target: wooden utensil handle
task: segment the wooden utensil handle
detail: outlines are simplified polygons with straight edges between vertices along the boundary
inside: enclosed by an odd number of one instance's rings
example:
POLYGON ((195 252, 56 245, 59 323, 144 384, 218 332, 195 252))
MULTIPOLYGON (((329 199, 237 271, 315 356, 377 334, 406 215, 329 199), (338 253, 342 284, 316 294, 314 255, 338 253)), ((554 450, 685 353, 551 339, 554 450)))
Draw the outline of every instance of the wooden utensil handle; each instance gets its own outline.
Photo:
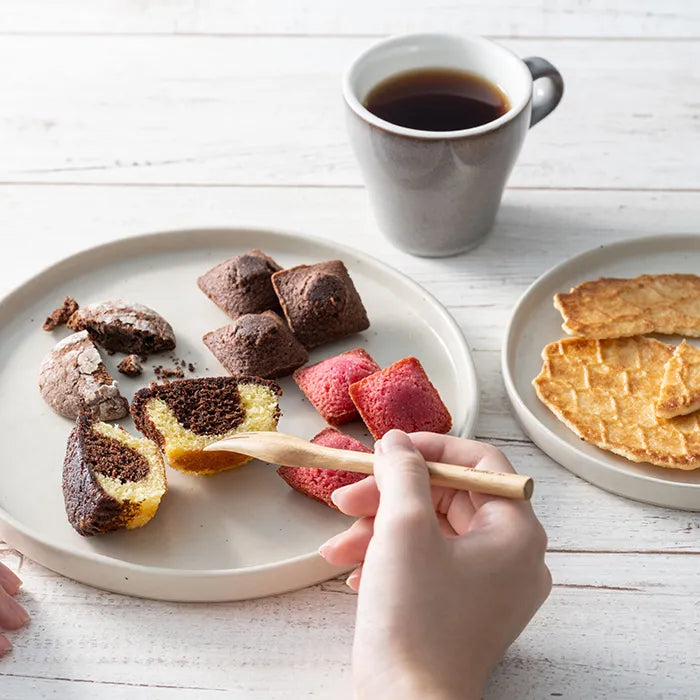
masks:
MULTIPOLYGON (((533 490, 533 481, 530 477, 511 473, 489 472, 452 464, 427 462, 431 484, 461 490, 469 490, 496 496, 522 500, 530 500, 533 490)), ((285 463, 291 466, 300 466, 339 469, 372 475, 374 455, 369 454, 314 445, 312 451, 306 450, 295 459, 293 455, 286 455, 285 463)))

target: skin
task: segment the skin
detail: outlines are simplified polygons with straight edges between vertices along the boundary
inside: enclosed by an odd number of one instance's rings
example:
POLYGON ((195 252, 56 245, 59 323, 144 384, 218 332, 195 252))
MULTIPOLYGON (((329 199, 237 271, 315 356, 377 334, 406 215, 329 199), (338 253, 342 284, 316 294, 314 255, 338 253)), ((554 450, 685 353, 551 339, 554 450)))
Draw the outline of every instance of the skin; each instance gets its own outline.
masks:
POLYGON ((549 595, 552 577, 544 562, 547 538, 529 503, 430 486, 425 460, 448 462, 490 471, 514 471, 506 457, 494 446, 444 435, 390 431, 376 444, 375 475, 334 492, 332 499, 342 512, 359 518, 350 528, 322 545, 320 552, 332 565, 356 567, 346 583, 359 594, 353 652, 355 698, 455 699, 480 698, 491 671, 549 595))
MULTIPOLYGON (((21 580, 7 567, 0 563, 0 629, 7 630, 15 630, 21 627, 29 620, 29 616, 22 606, 15 600, 13 596, 18 593, 21 586, 21 580)), ((12 648, 12 646, 8 639, 0 632, 0 658, 12 648)))

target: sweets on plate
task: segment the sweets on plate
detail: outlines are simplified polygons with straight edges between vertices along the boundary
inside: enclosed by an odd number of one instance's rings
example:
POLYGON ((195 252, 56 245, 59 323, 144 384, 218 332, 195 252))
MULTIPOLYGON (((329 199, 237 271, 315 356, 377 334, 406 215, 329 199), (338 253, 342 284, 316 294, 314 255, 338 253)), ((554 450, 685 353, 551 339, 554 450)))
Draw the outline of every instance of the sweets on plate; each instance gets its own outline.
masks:
POLYGON ((543 367, 533 384, 538 397, 562 422, 587 442, 636 462, 646 462, 663 467, 691 470, 700 467, 700 415, 694 414, 668 419, 656 417, 655 407, 663 380, 664 368, 675 352, 673 347, 651 338, 634 336, 629 338, 602 339, 566 338, 546 346, 543 351, 543 367))
POLYGON ((301 345, 289 328, 275 312, 268 311, 258 314, 245 314, 239 317, 231 324, 204 335, 203 342, 231 375, 249 375, 267 378, 274 378, 287 375, 308 361, 308 353, 305 347, 301 345))
POLYGON ((656 415, 662 418, 670 418, 681 415, 686 415, 700 410, 700 348, 690 345, 685 340, 676 347, 673 354, 664 367, 664 371, 658 399, 656 405, 656 415))
POLYGON ((203 452, 206 446, 239 432, 248 431, 275 430, 280 416, 279 399, 282 390, 276 382, 255 377, 203 377, 194 379, 182 379, 159 385, 154 383, 136 393, 131 406, 131 413, 137 428, 161 447, 170 466, 181 471, 202 474, 211 474, 239 466, 249 461, 249 457, 230 452, 203 452))
MULTIPOLYGON (((282 466, 277 469, 277 473, 291 487, 309 497, 319 501, 337 510, 331 499, 331 495, 335 489, 359 481, 367 475, 346 471, 316 468, 282 466)), ((353 438, 333 428, 326 428, 315 436, 310 442, 328 447, 369 453, 373 451, 353 438)))
POLYGON ((571 289, 569 293, 555 294, 554 305, 561 313, 564 320, 563 329, 571 335, 600 339, 605 338, 627 337, 651 333, 678 334, 693 337, 700 336, 700 276, 689 274, 661 274, 657 275, 641 275, 632 279, 606 278, 585 282, 571 289))
POLYGON ((420 362, 414 357, 407 357, 349 386, 349 393, 360 415, 374 437, 378 439, 391 429, 399 429, 405 432, 427 431, 446 434, 452 427, 452 418, 437 390, 430 381, 420 362))
POLYGON ((280 271, 272 275, 272 282, 288 323, 298 340, 309 349, 366 329, 370 326, 365 308, 345 266, 341 260, 332 260, 311 265, 301 265, 280 271))
POLYGON ((62 486, 66 512, 69 522, 78 533, 84 536, 102 534, 116 530, 142 527, 152 519, 167 489, 163 458, 157 445, 148 439, 134 437, 121 428, 102 422, 96 422, 86 414, 80 414, 69 438, 63 467, 62 486))
POLYGON ((357 348, 336 356, 327 358, 316 364, 296 370, 293 376, 299 387, 323 418, 331 425, 340 425, 359 418, 359 413, 349 394, 350 385, 380 370, 379 366, 363 348, 357 348))
POLYGON ((78 303, 69 296, 66 296, 61 307, 59 307, 52 311, 46 319, 42 327, 46 331, 51 331, 61 325, 64 325, 72 315, 79 307, 78 303))
POLYGON ((85 412, 101 420, 115 420, 128 415, 128 402, 121 394, 117 384, 107 370, 101 359, 100 353, 85 330, 70 335, 58 342, 43 360, 39 370, 39 389, 42 397, 47 404, 60 415, 74 419, 81 413, 85 412))
POLYGON ((271 282, 271 275, 282 269, 275 261, 260 250, 254 249, 235 256, 215 266, 198 278, 198 286, 206 295, 226 313, 234 319, 244 314, 257 313, 270 309, 279 309, 279 303, 271 282))
POLYGON ((131 354, 145 355, 175 349, 175 337, 172 327, 159 313, 142 304, 132 303, 119 299, 90 304, 79 309, 71 316, 67 323, 68 327, 76 331, 87 330, 93 340, 109 351, 131 354))

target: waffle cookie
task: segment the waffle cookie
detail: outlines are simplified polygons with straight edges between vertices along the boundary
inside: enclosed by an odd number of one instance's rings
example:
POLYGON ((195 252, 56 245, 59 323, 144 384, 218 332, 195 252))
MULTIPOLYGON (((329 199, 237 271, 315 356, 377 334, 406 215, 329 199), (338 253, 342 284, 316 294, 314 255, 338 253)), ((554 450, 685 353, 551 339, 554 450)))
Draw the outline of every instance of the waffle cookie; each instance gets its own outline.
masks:
POLYGON ((152 519, 167 489, 164 465, 160 450, 151 440, 134 437, 121 428, 102 422, 95 422, 86 414, 80 414, 69 438, 64 462, 62 483, 65 507, 69 522, 78 533, 85 536, 105 533, 116 530, 142 527, 152 519))
POLYGON ((569 293, 555 294, 554 305, 561 313, 564 320, 563 329, 571 335, 597 339, 627 337, 651 333, 678 334, 693 337, 700 337, 700 276, 689 274, 661 274, 657 275, 643 275, 630 279, 606 278, 585 282, 571 289, 569 293))
MULTIPOLYGON (((292 488, 309 497, 319 501, 337 510, 331 499, 331 495, 336 489, 364 479, 366 475, 348 471, 314 468, 281 466, 277 470, 278 475, 292 488)), ((333 428, 326 428, 315 436, 310 442, 337 449, 351 450, 359 452, 372 453, 370 449, 355 439, 333 428)))
POLYGON ((674 347, 645 336, 615 339, 601 339, 567 338, 546 346, 543 351, 543 367, 533 384, 538 397, 557 417, 579 436, 592 444, 636 462, 646 462, 663 467, 689 470, 700 467, 700 414, 669 419, 656 417, 655 406, 662 383, 665 365, 673 357, 674 347))
POLYGON ((683 341, 675 350, 665 367, 658 400, 656 404, 656 415, 662 418, 671 418, 676 416, 690 414, 700 409, 700 349, 683 341))
POLYGON ((166 384, 154 384, 137 392, 131 406, 131 412, 136 426, 143 434, 157 443, 163 450, 170 466, 181 471, 202 474, 212 474, 242 465, 252 458, 230 452, 203 452, 204 447, 239 432, 248 431, 270 431, 276 429, 280 414, 278 399, 282 392, 277 383, 255 377, 201 377, 203 378, 177 380, 166 384))

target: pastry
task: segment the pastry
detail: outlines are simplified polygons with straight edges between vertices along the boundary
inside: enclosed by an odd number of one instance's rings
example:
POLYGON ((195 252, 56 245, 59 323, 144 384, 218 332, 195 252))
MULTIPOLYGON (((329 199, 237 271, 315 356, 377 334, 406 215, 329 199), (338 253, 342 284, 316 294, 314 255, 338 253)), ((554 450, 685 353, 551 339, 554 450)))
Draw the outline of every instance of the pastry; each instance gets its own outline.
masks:
POLYGON ((407 357, 349 386, 350 395, 365 423, 374 437, 378 439, 391 429, 399 429, 405 432, 427 431, 446 434, 452 427, 452 419, 437 390, 429 380, 420 362, 414 357, 407 357))
POLYGON ((594 445, 622 456, 634 462, 646 462, 663 467, 693 469, 700 467, 700 415, 696 414, 667 419, 657 417, 655 407, 662 383, 665 366, 674 354, 674 347, 650 338, 636 336, 631 338, 601 339, 567 338, 544 347, 542 372, 532 381, 538 397, 557 417, 579 436, 594 445))
POLYGON ((69 296, 66 296, 61 307, 59 307, 53 311, 51 313, 46 319, 42 327, 46 331, 52 331, 59 326, 65 324, 72 314, 78 310, 79 306, 77 302, 69 296))
POLYGON ((274 378, 287 375, 308 361, 308 353, 277 314, 270 310, 259 314, 245 314, 239 317, 231 324, 204 335, 203 342, 231 375, 249 375, 267 378, 274 378))
POLYGON ((130 409, 136 426, 144 435, 157 443, 163 450, 170 466, 178 470, 200 474, 210 474, 240 466, 251 459, 231 452, 203 452, 204 447, 239 432, 275 430, 280 416, 278 401, 282 391, 277 383, 255 377, 204 377, 193 379, 182 379, 159 385, 154 383, 136 393, 130 409))
POLYGON ((301 265, 272 274, 272 283, 279 299, 285 316, 290 327, 300 342, 309 349, 369 328, 366 311, 343 262, 338 259, 311 265, 301 265))
POLYGON ((680 345, 676 347, 674 353, 665 366, 659 395, 656 405, 656 415, 663 418, 670 418, 681 415, 686 415, 700 410, 700 348, 690 345, 684 340, 680 345))
POLYGON ((359 418, 359 413, 351 398, 348 390, 350 385, 380 370, 379 366, 365 350, 358 348, 324 360, 316 364, 296 370, 293 376, 299 387, 323 418, 331 425, 340 425, 359 418))
POLYGON ((627 337, 651 333, 678 334, 693 337, 700 336, 700 276, 689 274, 661 274, 657 275, 642 275, 632 279, 602 278, 580 284, 567 293, 555 294, 554 304, 564 319, 563 329, 571 335, 600 339, 607 338, 627 337))
POLYGON ((87 330, 94 341, 109 351, 143 355, 171 350, 175 347, 175 336, 172 328, 166 320, 152 309, 146 306, 121 300, 114 300, 91 304, 82 307, 71 316, 67 323, 68 327, 75 331, 87 330))
POLYGON ((39 372, 39 389, 44 401, 60 415, 74 419, 83 411, 101 420, 115 420, 128 415, 128 402, 120 393, 117 383, 112 378, 102 362, 99 352, 85 330, 68 336, 55 345, 42 362, 39 372))
POLYGON ((274 260, 259 250, 253 249, 216 265, 197 280, 199 288, 226 313, 234 319, 244 314, 257 313, 270 309, 279 310, 279 303, 272 286, 271 275, 282 269, 274 260))
POLYGON ((130 529, 141 527, 152 519, 167 488, 163 459, 158 446, 148 439, 134 437, 121 428, 102 422, 95 422, 86 414, 80 414, 69 438, 64 462, 62 483, 65 507, 69 522, 78 533, 85 536, 105 533, 123 528, 130 529))
MULTIPOLYGON (((353 472, 318 468, 280 466, 277 470, 277 474, 292 488, 337 510, 331 499, 331 495, 336 489, 358 481, 367 476, 353 472)), ((369 453, 373 451, 353 438, 333 428, 326 428, 314 437, 311 442, 328 447, 369 453)))

